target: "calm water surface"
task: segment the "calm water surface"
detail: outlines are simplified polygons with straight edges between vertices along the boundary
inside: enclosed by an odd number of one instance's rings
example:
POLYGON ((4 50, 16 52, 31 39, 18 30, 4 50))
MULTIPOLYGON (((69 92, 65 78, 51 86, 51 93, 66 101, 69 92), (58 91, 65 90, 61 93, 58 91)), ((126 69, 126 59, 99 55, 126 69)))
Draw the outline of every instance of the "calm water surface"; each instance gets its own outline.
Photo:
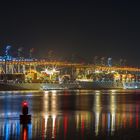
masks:
POLYGON ((104 140, 135 140, 140 139, 140 90, 115 90, 89 91, 84 90, 80 91, 57 91, 35 92, 25 92, 21 91, 11 92, 0 92, 0 140, 16 140, 21 139, 26 140, 30 139, 41 140, 53 140, 89 140, 93 139, 104 140), (20 126, 19 115, 21 112, 21 104, 23 100, 27 100, 29 105, 29 111, 32 116, 32 123, 25 126, 21 125, 20 126))

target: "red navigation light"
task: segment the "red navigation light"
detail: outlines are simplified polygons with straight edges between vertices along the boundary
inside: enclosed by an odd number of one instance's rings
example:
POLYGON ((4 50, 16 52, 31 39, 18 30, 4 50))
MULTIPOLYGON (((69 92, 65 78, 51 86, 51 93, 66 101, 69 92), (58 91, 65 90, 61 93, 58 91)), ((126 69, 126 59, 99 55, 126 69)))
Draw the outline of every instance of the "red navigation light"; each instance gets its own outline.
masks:
POLYGON ((22 104, 23 107, 27 107, 28 105, 29 104, 25 101, 23 101, 22 104))

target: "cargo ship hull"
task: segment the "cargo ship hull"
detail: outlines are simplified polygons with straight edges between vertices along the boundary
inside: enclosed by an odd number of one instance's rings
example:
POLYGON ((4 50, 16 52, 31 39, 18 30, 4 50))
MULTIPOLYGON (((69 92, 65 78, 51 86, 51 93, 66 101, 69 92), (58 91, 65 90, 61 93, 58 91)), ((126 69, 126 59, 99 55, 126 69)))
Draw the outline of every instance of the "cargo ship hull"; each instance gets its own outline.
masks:
POLYGON ((138 82, 129 83, 115 82, 89 82, 85 81, 87 82, 81 81, 83 82, 71 83, 64 83, 60 84, 56 83, 0 83, 0 88, 1 92, 3 90, 54 90, 71 89, 94 89, 92 90, 96 89, 100 90, 101 89, 136 89, 140 88, 140 83, 138 82))

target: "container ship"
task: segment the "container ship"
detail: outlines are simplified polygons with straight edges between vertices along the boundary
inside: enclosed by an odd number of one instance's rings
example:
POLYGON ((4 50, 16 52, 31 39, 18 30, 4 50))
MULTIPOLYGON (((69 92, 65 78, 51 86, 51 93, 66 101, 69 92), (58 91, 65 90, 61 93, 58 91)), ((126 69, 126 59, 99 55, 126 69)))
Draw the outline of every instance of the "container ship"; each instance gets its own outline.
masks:
POLYGON ((25 59, 19 55, 18 59, 13 57, 9 55, 8 51, 6 51, 6 53, 4 57, 0 57, 0 90, 50 90, 73 89, 139 89, 140 87, 140 69, 135 67, 117 66, 112 66, 111 61, 113 59, 108 58, 107 64, 101 65, 93 64, 77 63, 52 61, 44 59, 25 59))
POLYGON ((80 89, 93 90, 97 90, 114 89, 139 89, 140 87, 140 82, 134 81, 128 81, 130 82, 124 81, 94 81, 91 79, 77 79, 79 80, 71 81, 57 82, 52 82, 54 83, 40 81, 36 82, 35 81, 29 82, 23 82, 21 79, 20 81, 14 80, 1 81, 0 84, 0 90, 34 90, 71 90, 80 89))

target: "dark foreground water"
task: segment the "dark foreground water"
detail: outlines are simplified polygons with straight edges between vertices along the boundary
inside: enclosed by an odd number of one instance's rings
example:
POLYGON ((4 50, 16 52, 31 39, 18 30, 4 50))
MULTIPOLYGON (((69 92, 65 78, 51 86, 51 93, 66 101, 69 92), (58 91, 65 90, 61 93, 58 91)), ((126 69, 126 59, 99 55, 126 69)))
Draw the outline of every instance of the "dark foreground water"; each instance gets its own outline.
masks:
POLYGON ((94 91, 87 91, 65 91, 35 92, 25 92, 21 91, 11 92, 0 92, 0 140, 16 140, 21 139, 25 140, 29 139, 42 140, 48 139, 47 140, 55 139, 54 140, 92 140, 100 139, 98 140, 136 140, 140 139, 140 90, 135 91, 127 90, 116 90, 94 91), (21 104, 23 100, 27 100, 29 105, 29 111, 32 116, 32 123, 24 126, 20 125, 19 116, 21 112, 21 104))

